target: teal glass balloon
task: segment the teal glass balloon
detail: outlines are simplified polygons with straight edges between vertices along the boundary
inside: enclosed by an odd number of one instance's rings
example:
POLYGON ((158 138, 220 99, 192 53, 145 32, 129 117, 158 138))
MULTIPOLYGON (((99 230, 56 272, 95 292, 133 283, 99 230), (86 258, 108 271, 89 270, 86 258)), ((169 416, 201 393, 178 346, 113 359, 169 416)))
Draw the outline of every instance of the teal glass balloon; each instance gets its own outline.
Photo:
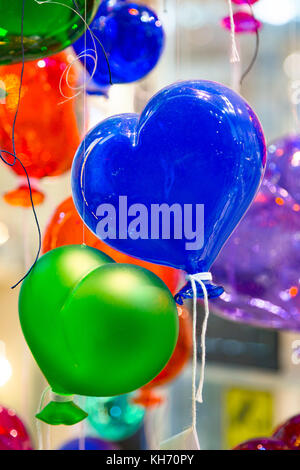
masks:
POLYGON ((86 28, 84 23, 75 9, 78 7, 78 11, 82 17, 85 17, 85 3, 86 5, 86 19, 87 23, 91 22, 96 12, 101 0, 61 0, 56 1, 43 0, 2 0, 0 3, 0 64, 6 64, 22 62, 21 34, 22 16, 23 1, 25 1, 24 10, 23 29, 25 60, 33 60, 48 56, 64 49, 74 43, 84 32, 86 28))
POLYGON ((142 425, 145 413, 144 407, 136 404, 131 401, 133 394, 127 394, 119 396, 99 398, 87 397, 84 408, 89 413, 88 420, 89 424, 96 430, 98 435, 103 439, 109 441, 119 441, 130 437, 135 434, 142 425))

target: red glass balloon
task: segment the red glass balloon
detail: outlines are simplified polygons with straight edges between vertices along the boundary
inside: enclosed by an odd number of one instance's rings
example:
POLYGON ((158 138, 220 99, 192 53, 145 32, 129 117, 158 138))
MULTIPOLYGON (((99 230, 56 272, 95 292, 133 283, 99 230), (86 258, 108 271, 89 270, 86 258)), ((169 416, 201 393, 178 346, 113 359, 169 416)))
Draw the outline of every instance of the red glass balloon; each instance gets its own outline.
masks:
POLYGON ((138 396, 134 398, 135 403, 138 403, 146 407, 156 406, 164 400, 151 389, 162 386, 174 380, 180 373, 191 357, 193 341, 192 332, 192 324, 187 307, 177 305, 179 321, 179 335, 175 349, 169 361, 163 370, 150 382, 141 389, 138 396))
POLYGON ((16 414, 14 410, 5 408, 0 405, 0 450, 31 450, 32 447, 28 433, 24 425, 20 419, 16 414))
POLYGON ((163 370, 149 383, 142 388, 145 389, 161 386, 171 381, 177 377, 191 357, 193 340, 192 333, 192 324, 189 313, 186 307, 177 305, 179 324, 179 335, 175 349, 169 361, 163 370))
POLYGON ((233 449, 234 450, 257 450, 255 451, 262 450, 286 450, 288 449, 284 442, 274 438, 256 438, 258 439, 254 439, 246 441, 240 444, 233 449))
POLYGON ((163 402, 163 398, 153 390, 156 387, 162 386, 172 381, 179 375, 190 358, 192 353, 193 340, 192 331, 192 324, 187 307, 177 305, 179 324, 179 335, 175 349, 169 361, 163 370, 150 382, 139 390, 139 392, 137 396, 133 398, 134 402, 148 408, 159 405, 163 402))
POLYGON ((58 206, 47 226, 43 240, 43 253, 60 246, 75 244, 80 244, 84 241, 86 245, 96 248, 113 258, 116 262, 133 264, 141 266, 153 272, 164 281, 172 293, 176 292, 182 277, 181 272, 172 268, 154 264, 137 259, 119 252, 98 239, 83 223, 75 208, 72 198, 70 196, 58 206))
MULTIPOLYGON (((242 11, 238 11, 233 16, 235 27, 235 32, 239 34, 248 33, 255 33, 262 27, 262 23, 255 18, 249 13, 242 11)), ((231 30, 231 24, 230 17, 228 16, 221 20, 221 25, 224 29, 231 30)))
POLYGON ((278 427, 275 431, 273 435, 274 438, 282 440, 286 444, 289 449, 296 450, 300 450, 300 414, 295 416, 294 416, 278 427))
MULTIPOLYGON (((80 142, 80 137, 75 112, 75 100, 63 98, 65 97, 74 98, 77 79, 77 74, 73 66, 68 73, 68 83, 62 75, 73 58, 64 53, 63 53, 40 60, 26 63, 24 69, 19 109, 15 129, 15 142, 16 154, 26 168, 32 182, 34 202, 38 204, 44 199, 44 195, 40 192, 37 186, 37 181, 43 177, 60 175, 70 169, 74 154, 80 142)), ((0 86, 2 95, 0 109, 0 148, 12 152, 12 128, 17 106, 22 65, 17 64, 0 67, 0 86)), ((14 166, 10 167, 20 178, 20 184, 18 189, 5 195, 5 200, 13 205, 29 206, 30 202, 27 181, 21 164, 17 162, 14 166)), ((3 157, 10 163, 14 162, 12 157, 3 152, 3 157)))

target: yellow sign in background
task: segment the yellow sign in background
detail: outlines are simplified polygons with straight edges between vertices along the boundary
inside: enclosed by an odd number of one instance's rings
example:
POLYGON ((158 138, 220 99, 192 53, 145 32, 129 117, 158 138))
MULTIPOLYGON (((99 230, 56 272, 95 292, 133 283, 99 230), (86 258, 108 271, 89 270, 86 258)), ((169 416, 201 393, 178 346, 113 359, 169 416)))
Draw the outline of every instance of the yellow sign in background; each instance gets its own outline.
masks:
POLYGON ((258 437, 269 436, 272 434, 273 424, 273 397, 270 392, 265 391, 237 388, 230 388, 225 391, 224 404, 224 448, 230 449, 242 442, 246 440, 258 437))

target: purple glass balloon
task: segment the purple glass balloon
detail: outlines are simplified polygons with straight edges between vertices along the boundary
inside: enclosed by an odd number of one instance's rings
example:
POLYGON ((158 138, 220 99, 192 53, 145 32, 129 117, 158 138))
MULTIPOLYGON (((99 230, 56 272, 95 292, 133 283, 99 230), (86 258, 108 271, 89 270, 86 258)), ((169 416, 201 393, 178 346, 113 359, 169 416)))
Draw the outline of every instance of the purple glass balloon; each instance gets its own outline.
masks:
POLYGON ((257 326, 296 331, 300 331, 300 294, 299 277, 300 255, 300 218, 299 205, 289 196, 285 190, 270 184, 265 181, 254 202, 244 218, 223 249, 212 270, 214 278, 217 282, 224 286, 225 292, 219 299, 211 300, 211 305, 219 315, 232 320, 257 326))
POLYGON ((0 405, 0 450, 31 450, 32 447, 28 433, 24 425, 20 419, 19 419, 14 410, 5 408, 0 405))
POLYGON ((256 438, 258 439, 254 439, 246 441, 235 447, 233 450, 286 450, 288 449, 284 442, 281 441, 274 438, 256 438))
POLYGON ((289 135, 272 142, 268 147, 268 165, 265 177, 272 183, 286 189, 296 202, 300 204, 300 135, 289 135))

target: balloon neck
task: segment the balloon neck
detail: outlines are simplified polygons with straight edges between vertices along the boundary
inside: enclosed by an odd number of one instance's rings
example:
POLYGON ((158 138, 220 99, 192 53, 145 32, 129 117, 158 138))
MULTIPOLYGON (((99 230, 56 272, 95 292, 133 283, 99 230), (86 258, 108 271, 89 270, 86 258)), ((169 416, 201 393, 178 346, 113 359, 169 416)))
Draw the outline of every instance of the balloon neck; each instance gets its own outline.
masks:
MULTIPOLYGON (((29 184, 21 183, 17 189, 5 193, 3 197, 5 201, 9 204, 13 206, 26 207, 31 207, 30 191, 28 185, 29 184)), ((44 193, 35 187, 31 187, 32 198, 34 205, 38 205, 42 203, 45 197, 44 193)))
POLYGON ((160 405, 164 402, 164 398, 160 395, 156 393, 151 389, 146 389, 142 388, 141 390, 140 388, 138 395, 132 399, 133 403, 140 405, 141 405, 147 408, 151 408, 156 407, 160 405))
POLYGON ((36 418, 48 424, 53 425, 73 425, 78 423, 86 418, 89 415, 77 405, 73 401, 73 395, 63 395, 51 392, 51 400, 37 415, 36 413, 36 418))
POLYGON ((91 83, 90 83, 86 91, 88 95, 104 96, 107 100, 109 96, 110 85, 101 85, 94 82, 93 82, 91 83))
MULTIPOLYGON (((189 280, 184 286, 174 297, 177 304, 182 305, 185 299, 193 298, 193 293, 192 286, 189 280)), ((220 286, 215 285, 209 281, 204 281, 207 290, 208 298, 212 299, 220 296, 224 292, 224 288, 220 286)), ((202 288, 200 284, 196 283, 197 294, 197 298, 202 299, 204 296, 202 288)))

